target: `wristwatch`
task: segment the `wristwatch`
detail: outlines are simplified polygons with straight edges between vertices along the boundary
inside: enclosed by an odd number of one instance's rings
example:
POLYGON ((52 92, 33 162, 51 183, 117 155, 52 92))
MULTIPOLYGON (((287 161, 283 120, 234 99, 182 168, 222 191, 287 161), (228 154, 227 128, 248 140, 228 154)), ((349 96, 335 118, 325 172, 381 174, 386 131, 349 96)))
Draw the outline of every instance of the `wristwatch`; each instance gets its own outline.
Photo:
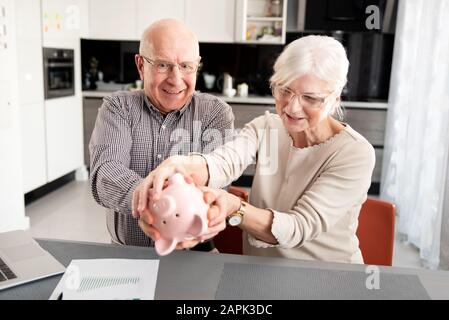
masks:
POLYGON ((241 201, 240 208, 235 212, 234 212, 227 217, 227 223, 231 226, 237 226, 241 224, 243 220, 246 209, 247 204, 245 201, 241 201))

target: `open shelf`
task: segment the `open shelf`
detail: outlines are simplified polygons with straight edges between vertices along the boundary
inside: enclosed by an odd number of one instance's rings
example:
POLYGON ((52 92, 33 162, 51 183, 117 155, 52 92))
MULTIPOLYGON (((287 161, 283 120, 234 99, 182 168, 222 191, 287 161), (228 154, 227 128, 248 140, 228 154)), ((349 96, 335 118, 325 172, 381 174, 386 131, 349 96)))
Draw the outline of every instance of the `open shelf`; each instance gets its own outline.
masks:
POLYGON ((243 43, 254 44, 285 44, 286 34, 286 26, 287 0, 237 0, 236 31, 236 41, 243 43))
POLYGON ((247 21, 256 21, 273 22, 282 22, 283 20, 283 18, 281 17, 258 17, 248 16, 247 19, 247 21))

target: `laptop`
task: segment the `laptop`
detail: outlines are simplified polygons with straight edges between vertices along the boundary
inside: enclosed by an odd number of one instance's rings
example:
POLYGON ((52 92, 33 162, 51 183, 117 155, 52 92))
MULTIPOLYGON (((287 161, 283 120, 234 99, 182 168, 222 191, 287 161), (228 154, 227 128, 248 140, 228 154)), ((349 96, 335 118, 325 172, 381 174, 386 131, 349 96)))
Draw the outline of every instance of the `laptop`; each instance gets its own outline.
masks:
POLYGON ((0 290, 21 284, 51 276, 63 273, 65 272, 65 267, 46 251, 40 247, 27 231, 19 230, 4 233, 0 233, 0 290))

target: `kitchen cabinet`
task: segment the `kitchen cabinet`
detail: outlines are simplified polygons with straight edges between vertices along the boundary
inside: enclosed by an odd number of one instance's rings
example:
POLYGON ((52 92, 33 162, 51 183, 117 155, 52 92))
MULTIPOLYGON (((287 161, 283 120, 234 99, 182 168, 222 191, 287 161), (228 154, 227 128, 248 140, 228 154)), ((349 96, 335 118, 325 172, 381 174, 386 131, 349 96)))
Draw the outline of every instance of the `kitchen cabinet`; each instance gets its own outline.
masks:
POLYGON ((384 142, 387 110, 369 109, 345 108, 345 117, 344 121, 348 123, 354 129, 361 134, 374 146, 379 147, 383 147, 384 142))
POLYGON ((287 4, 287 0, 236 0, 236 19, 235 38, 236 42, 264 44, 285 44, 286 36, 287 4))
POLYGON ((69 97, 64 97, 47 100, 45 104, 46 124, 47 150, 47 178, 48 182, 52 181, 83 166, 83 145, 82 114, 82 103, 77 95, 69 97))
POLYGON ((235 41, 235 22, 236 0, 150 0, 95 0, 88 3, 88 12, 89 20, 87 38, 92 39, 117 40, 140 40, 143 31, 152 23, 163 18, 174 18, 183 22, 195 32, 200 42, 211 42, 230 43, 235 41))
POLYGON ((234 114, 235 119, 234 126, 237 130, 243 128, 245 124, 251 121, 255 118, 264 114, 267 110, 272 113, 276 113, 275 107, 272 105, 262 105, 244 104, 240 104, 234 103, 230 105, 234 114))
MULTIPOLYGON (((107 10, 111 7, 116 8, 123 2, 97 0, 93 1, 81 0, 42 0, 42 43, 44 47, 72 49, 74 53, 74 72, 75 78, 74 95, 44 100, 44 109, 45 151, 46 183, 50 182, 76 170, 78 179, 83 179, 77 172, 83 172, 82 120, 81 69, 80 37, 87 35, 90 26, 89 15, 94 8, 94 12, 107 10), (49 21, 47 16, 52 17, 49 21)), ((102 21, 107 24, 111 24, 111 19, 116 19, 113 23, 117 25, 117 29, 122 27, 117 21, 116 17, 106 17, 102 21)), ((94 24, 92 30, 97 30, 98 25, 94 24)), ((129 22, 122 24, 126 27, 129 22)), ((123 17, 126 12, 122 12, 123 17)))
POLYGON ((88 36, 89 23, 88 14, 89 3, 97 2, 97 0, 93 1, 85 0, 41 0, 41 10, 35 11, 32 13, 41 12, 42 26, 38 29, 42 30, 44 47, 66 47, 65 43, 70 43, 74 41, 79 41, 79 38, 88 36))
POLYGON ((92 1, 89 1, 89 38, 94 39, 117 40, 137 40, 140 38, 137 34, 137 22, 136 15, 137 5, 136 0, 96 0, 92 1))
POLYGON ((185 18, 185 1, 183 0, 137 0, 136 6, 137 12, 137 36, 139 40, 143 32, 149 25, 158 20, 162 18, 173 18, 184 22, 185 18))
POLYGON ((17 42, 18 67, 19 83, 18 92, 21 105, 39 102, 43 102, 44 96, 44 85, 42 61, 42 39, 40 15, 40 1, 32 0, 34 1, 19 0, 16 4, 19 14, 17 14, 15 22, 17 42))
MULTIPOLYGON (((230 104, 235 117, 234 126, 237 130, 243 128, 245 124, 251 121, 255 118, 262 115, 267 111, 271 113, 276 113, 275 107, 271 105, 262 105, 240 104, 230 104)), ((239 179, 242 184, 248 187, 252 185, 246 181, 251 180, 255 173, 255 165, 249 165, 243 173, 243 178, 239 179)))
POLYGON ((90 161, 89 144, 90 140, 95 124, 99 108, 100 108, 104 99, 97 97, 84 97, 83 100, 83 133, 84 159, 84 163, 86 167, 90 167, 90 161))
POLYGON ((190 27, 197 36, 200 42, 214 42, 227 43, 234 42, 235 26, 235 0, 185 0, 185 24, 190 27))
POLYGON ((18 58, 17 33, 16 22, 20 13, 20 8, 23 2, 15 0, 0 0, 0 113, 0 149, 2 152, 0 159, 0 201, 1 205, 0 216, 0 232, 5 232, 13 230, 29 228, 29 220, 25 215, 25 211, 23 193, 23 173, 21 139, 21 130, 19 100, 18 88, 20 82, 17 70, 17 66, 20 62, 18 58))
POLYGON ((17 88, 21 128, 21 136, 23 179, 23 193, 28 192, 43 185, 47 182, 46 169, 46 150, 44 100, 44 79, 42 63, 43 59, 42 54, 42 38, 40 12, 42 3, 38 0, 20 0, 15 2, 17 11, 15 20, 17 53, 17 73, 18 79, 17 88))
POLYGON ((22 141, 21 141, 23 160, 23 193, 29 192, 47 183, 46 143, 45 122, 44 102, 29 104, 21 106, 20 111, 21 133, 22 141))
POLYGON ((377 189, 380 184, 382 171, 383 151, 386 125, 387 109, 382 109, 378 108, 374 109, 364 108, 356 108, 357 103, 354 103, 355 107, 345 107, 345 117, 344 122, 348 123, 351 127, 367 139, 374 147, 376 158, 376 162, 372 177, 372 184, 375 184, 377 189))

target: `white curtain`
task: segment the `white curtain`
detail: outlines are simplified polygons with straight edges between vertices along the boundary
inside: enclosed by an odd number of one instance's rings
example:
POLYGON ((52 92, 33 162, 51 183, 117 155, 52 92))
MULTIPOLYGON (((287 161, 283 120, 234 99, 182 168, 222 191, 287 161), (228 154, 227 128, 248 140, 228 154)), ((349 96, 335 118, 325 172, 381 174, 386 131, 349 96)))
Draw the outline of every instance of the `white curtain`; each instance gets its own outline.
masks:
POLYGON ((419 248, 423 266, 430 268, 437 268, 439 264, 441 230, 444 196, 446 185, 446 171, 448 167, 449 139, 449 0, 400 0, 398 10, 394 54, 390 86, 387 124, 381 185, 381 197, 391 201, 397 205, 397 230, 405 239, 419 248))

